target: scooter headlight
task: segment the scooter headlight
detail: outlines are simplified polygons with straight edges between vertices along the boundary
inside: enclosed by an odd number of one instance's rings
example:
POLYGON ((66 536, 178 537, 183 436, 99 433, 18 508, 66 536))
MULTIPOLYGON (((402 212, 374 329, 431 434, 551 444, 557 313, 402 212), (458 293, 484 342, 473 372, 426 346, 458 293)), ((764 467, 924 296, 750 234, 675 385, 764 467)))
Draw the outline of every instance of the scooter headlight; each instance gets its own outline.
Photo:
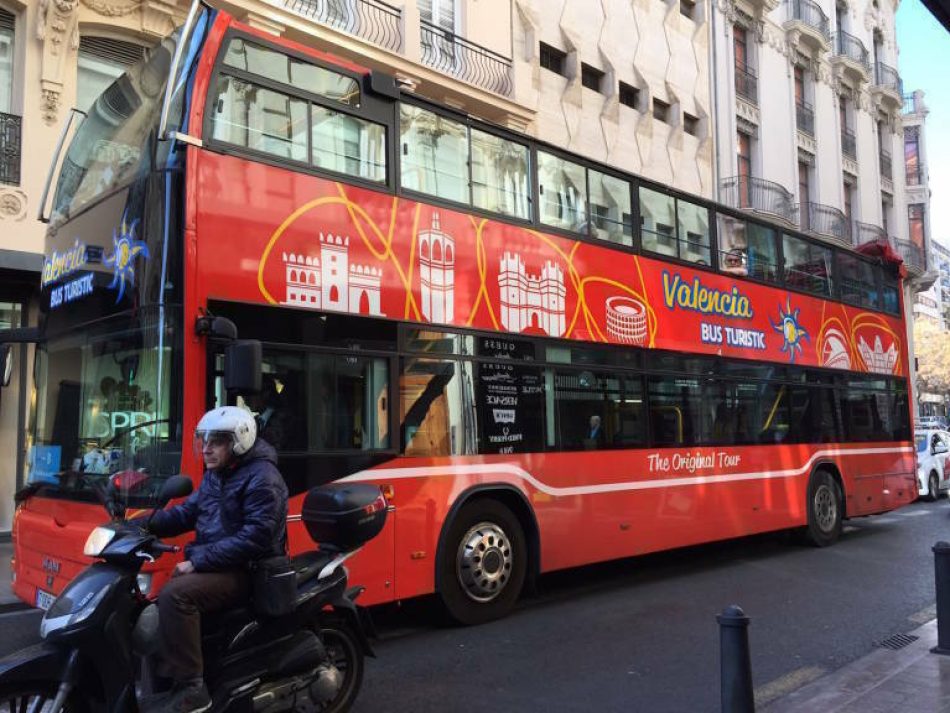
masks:
POLYGON ((98 557, 106 547, 114 538, 116 534, 115 530, 109 527, 100 526, 95 528, 88 537, 84 547, 83 554, 92 557, 98 557))

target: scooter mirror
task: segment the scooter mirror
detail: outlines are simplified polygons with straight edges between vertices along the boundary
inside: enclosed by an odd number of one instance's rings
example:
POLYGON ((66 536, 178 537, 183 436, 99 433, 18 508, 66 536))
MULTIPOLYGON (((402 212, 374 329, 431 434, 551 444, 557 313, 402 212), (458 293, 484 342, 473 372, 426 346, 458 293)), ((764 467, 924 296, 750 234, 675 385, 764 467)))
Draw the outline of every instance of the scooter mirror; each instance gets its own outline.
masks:
POLYGON ((159 495, 160 507, 164 507, 171 500, 187 496, 192 492, 193 486, 190 479, 182 475, 176 475, 168 478, 163 484, 159 495))

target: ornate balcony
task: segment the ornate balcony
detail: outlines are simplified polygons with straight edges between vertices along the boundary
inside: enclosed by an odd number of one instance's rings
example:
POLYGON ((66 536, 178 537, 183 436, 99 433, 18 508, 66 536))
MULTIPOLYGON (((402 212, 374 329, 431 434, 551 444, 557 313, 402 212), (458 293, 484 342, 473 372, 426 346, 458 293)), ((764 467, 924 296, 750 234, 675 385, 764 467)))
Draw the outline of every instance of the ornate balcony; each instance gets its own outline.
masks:
POLYGON ((833 35, 831 62, 837 71, 851 75, 854 80, 866 82, 870 80, 871 70, 869 55, 868 51, 860 39, 844 31, 839 31, 833 35))
POLYGON ((397 52, 402 49, 401 18, 401 9, 388 4, 380 0, 285 0, 285 7, 292 12, 333 28, 364 39, 385 49, 397 52))
POLYGON ((927 267, 924 251, 920 246, 913 242, 904 240, 899 240, 892 237, 891 242, 896 251, 902 258, 906 267, 910 270, 921 274, 925 272, 927 267))
POLYGON ((837 208, 819 203, 804 202, 799 204, 798 212, 800 228, 804 231, 819 237, 837 242, 847 246, 852 246, 852 235, 850 222, 845 214, 837 208))
POLYGON ((881 227, 871 224, 855 221, 853 234, 854 240, 854 244, 857 246, 876 241, 887 241, 888 237, 886 233, 881 227))
POLYGON ((815 122, 814 111, 812 105, 806 102, 796 102, 796 125, 799 130, 812 137, 815 137, 815 122))
POLYGON ((841 129, 841 134, 842 154, 846 157, 856 161, 856 140, 855 135, 852 130, 845 127, 841 129))
POLYGON ((788 20, 783 24, 792 45, 805 44, 820 52, 827 51, 830 47, 831 41, 830 24, 828 16, 824 13, 820 6, 812 0, 787 0, 788 12, 788 20))
POLYGON ((780 220, 790 225, 796 225, 798 220, 797 213, 797 206, 790 191, 777 183, 759 178, 747 176, 735 176, 721 179, 719 190, 720 201, 729 206, 767 215, 780 220))
POLYGON ((748 66, 737 63, 735 66, 735 88, 737 94, 753 104, 757 105, 757 76, 754 69, 748 66))
POLYGON ((902 91, 903 85, 897 70, 881 62, 877 62, 874 66, 874 80, 871 88, 872 92, 879 94, 882 100, 886 102, 893 111, 902 110, 904 102, 902 91))
POLYGON ((20 185, 22 120, 21 116, 0 113, 0 184, 20 185))
POLYGON ((511 72, 512 60, 488 50, 428 21, 421 20, 422 62, 427 65, 461 80, 493 92, 507 96, 512 90, 511 72))

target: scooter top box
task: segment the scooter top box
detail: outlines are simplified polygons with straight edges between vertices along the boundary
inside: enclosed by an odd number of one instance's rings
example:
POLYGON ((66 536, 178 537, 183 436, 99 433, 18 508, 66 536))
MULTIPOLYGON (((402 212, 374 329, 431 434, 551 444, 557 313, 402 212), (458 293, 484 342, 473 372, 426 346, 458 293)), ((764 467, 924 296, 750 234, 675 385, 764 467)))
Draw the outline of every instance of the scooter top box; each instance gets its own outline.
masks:
POLYGON ((379 486, 354 482, 354 484, 330 484, 311 489, 305 497, 301 517, 311 538, 319 544, 345 550, 355 549, 376 536, 382 529, 386 520, 387 506, 379 486))

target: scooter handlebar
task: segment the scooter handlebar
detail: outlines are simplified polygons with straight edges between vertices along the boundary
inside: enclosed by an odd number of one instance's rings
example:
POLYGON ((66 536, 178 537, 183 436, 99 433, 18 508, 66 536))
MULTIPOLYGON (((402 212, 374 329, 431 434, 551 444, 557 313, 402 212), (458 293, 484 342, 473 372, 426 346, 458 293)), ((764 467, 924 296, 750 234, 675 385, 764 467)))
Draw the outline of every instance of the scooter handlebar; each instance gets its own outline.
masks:
POLYGON ((168 545, 160 542, 156 542, 152 547, 155 551, 167 553, 177 553, 181 551, 181 547, 176 545, 168 545))

